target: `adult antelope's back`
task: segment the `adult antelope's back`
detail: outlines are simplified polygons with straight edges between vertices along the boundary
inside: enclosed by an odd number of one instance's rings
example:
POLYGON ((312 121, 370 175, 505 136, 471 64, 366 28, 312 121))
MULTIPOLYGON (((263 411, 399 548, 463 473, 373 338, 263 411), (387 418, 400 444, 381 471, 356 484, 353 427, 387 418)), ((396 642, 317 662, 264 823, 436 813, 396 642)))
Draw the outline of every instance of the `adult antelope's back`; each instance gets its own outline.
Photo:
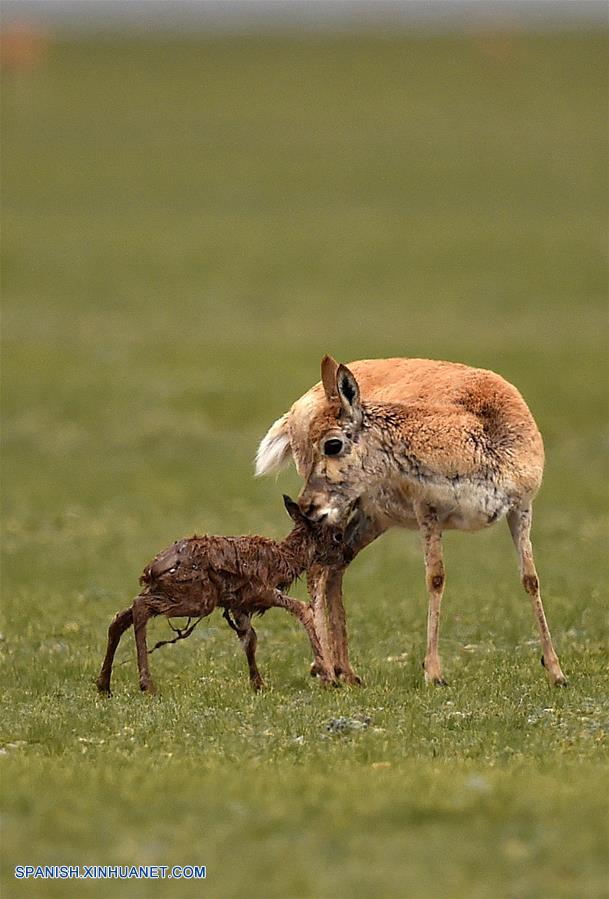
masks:
MULTIPOLYGON (((553 646, 544 613, 530 539, 532 503, 542 480, 544 457, 542 438, 527 406, 517 389, 493 372, 453 363, 415 359, 361 360, 344 367, 327 355, 322 361, 322 379, 270 428, 257 453, 257 475, 275 471, 292 457, 305 484, 300 496, 301 509, 311 518, 339 522, 349 517, 350 538, 354 554, 393 525, 420 529, 423 540, 429 603, 427 649, 424 664, 426 681, 444 683, 438 651, 439 614, 444 582, 441 539, 444 528, 475 531, 506 517, 519 555, 522 582, 531 598, 540 632, 544 663, 552 683, 563 686, 566 682, 553 646)), ((350 680, 357 679, 349 664, 341 592, 342 572, 334 571, 319 579, 313 590, 319 628, 333 653, 337 671, 350 680), (328 606, 328 623, 323 608, 324 600, 328 606)))

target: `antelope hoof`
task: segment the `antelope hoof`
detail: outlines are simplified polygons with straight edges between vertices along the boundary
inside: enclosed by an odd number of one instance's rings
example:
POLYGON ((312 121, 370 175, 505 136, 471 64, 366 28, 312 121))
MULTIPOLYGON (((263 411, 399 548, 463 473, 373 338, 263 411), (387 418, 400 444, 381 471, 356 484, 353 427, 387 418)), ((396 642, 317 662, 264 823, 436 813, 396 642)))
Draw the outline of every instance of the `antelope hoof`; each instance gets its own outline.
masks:
POLYGON ((321 674, 321 670, 319 666, 318 666, 316 662, 312 662, 310 666, 310 676, 312 677, 316 677, 320 675, 321 674))
POLYGON ((343 683, 350 685, 361 686, 363 682, 360 676, 353 671, 347 671, 339 670, 337 673, 343 683))
POLYGON ((322 683, 324 687, 340 687, 340 682, 332 670, 325 672, 320 672, 320 678, 322 683))
POLYGON ((551 685, 555 687, 561 687, 563 688, 568 686, 568 682, 562 671, 558 670, 560 672, 549 675, 551 685))
POLYGON ((558 667, 558 671, 552 672, 548 667, 545 662, 543 655, 541 658, 541 664, 548 672, 549 677, 551 685, 557 687, 568 687, 568 682, 562 671, 558 667))
POLYGON ((424 677, 426 685, 430 685, 444 687, 448 686, 448 683, 442 675, 438 674, 432 675, 425 671, 424 677))
POLYGON ((99 696, 102 697, 107 698, 112 696, 111 690, 109 685, 98 681, 96 685, 99 696))
POLYGON ((252 689, 256 692, 266 689, 266 685, 262 677, 258 676, 257 678, 252 678, 251 683, 252 689))
POLYGON ((156 695, 156 687, 152 681, 148 681, 146 682, 140 682, 140 690, 148 695, 156 695))

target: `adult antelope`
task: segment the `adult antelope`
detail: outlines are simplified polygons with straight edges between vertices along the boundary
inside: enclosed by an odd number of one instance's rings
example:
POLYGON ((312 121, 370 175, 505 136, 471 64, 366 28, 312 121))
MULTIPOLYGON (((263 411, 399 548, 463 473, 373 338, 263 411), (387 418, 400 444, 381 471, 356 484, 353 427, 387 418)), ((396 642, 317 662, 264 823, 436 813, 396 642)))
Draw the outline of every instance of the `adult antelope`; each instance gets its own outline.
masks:
MULTIPOLYGON (((308 518, 336 523, 349 518, 348 539, 354 555, 392 525, 418 529, 422 535, 429 602, 424 670, 427 683, 445 684, 438 649, 440 609, 445 580, 442 552, 442 532, 449 527, 471 532, 490 526, 506 516, 518 554, 523 587, 530 596, 541 639, 542 661, 553 685, 566 685, 545 617, 530 537, 533 501, 542 481, 544 454, 541 436, 529 409, 517 389, 494 372, 448 362, 402 358, 356 361, 346 366, 325 355, 321 364, 321 382, 308 391, 271 427, 259 446, 256 461, 256 475, 277 471, 292 458, 306 482, 298 500, 308 518)), ((343 568, 311 570, 309 589, 320 643, 338 673, 348 682, 360 682, 349 662, 342 590, 343 568)))

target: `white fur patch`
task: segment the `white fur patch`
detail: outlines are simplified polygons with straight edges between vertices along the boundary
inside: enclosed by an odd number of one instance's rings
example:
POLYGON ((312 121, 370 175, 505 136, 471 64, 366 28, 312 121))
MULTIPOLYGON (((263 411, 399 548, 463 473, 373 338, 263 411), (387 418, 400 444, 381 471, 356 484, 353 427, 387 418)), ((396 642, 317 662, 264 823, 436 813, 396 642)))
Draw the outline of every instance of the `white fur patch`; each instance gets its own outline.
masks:
POLYGON ((287 425, 288 419, 288 413, 286 413, 273 424, 259 445, 256 456, 255 467, 255 476, 259 476, 277 472, 287 465, 292 455, 287 425))

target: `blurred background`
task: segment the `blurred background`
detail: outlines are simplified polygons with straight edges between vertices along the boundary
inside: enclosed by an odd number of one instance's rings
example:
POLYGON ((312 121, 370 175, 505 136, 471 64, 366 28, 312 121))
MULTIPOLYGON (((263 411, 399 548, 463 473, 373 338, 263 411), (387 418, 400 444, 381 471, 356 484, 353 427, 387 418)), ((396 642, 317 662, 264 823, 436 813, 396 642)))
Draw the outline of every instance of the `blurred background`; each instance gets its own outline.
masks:
MULTIPOLYGON (((4 2, 2 6, 3 344, 5 623, 9 664, 7 715, 16 715, 25 689, 38 698, 58 690, 74 721, 92 706, 89 696, 108 618, 133 593, 141 567, 161 546, 195 531, 286 533, 281 493, 300 489, 295 473, 255 481, 252 463, 258 441, 272 422, 319 377, 319 360, 327 351, 340 360, 400 355, 449 359, 496 370, 520 387, 540 425, 547 448, 546 481, 536 506, 535 545, 551 622, 568 671, 577 667, 570 653, 598 652, 607 630, 603 544, 607 535, 607 5, 603 2, 137 2, 4 2)), ((353 656, 371 681, 394 676, 384 659, 420 656, 424 630, 424 581, 417 538, 395 531, 361 555, 347 575, 353 656)), ((533 632, 530 611, 521 592, 506 528, 471 537, 449 534, 446 543, 451 600, 444 620, 443 643, 448 670, 468 663, 458 647, 490 640, 508 652, 533 632)), ((281 678, 301 685, 307 651, 280 615, 263 620, 266 659, 275 654, 281 678)), ((222 632, 197 663, 242 681, 243 671, 230 634, 222 632)), ((67 722, 45 726, 47 711, 29 715, 42 750, 63 753, 67 722)), ((155 667, 168 686, 184 666, 159 652, 155 667)), ((97 822, 106 790, 101 789, 77 820, 97 822)), ((106 831, 107 861, 119 861, 114 822, 106 831)), ((63 791, 46 767, 40 781, 60 803, 63 791)), ((95 838, 66 825, 65 847, 95 838)), ((119 676, 127 700, 135 690, 131 663, 119 676)), ((27 721, 16 718, 10 734, 27 735, 27 721)), ((51 846, 64 825, 56 822, 45 832, 51 846)), ((184 708, 185 740, 196 725, 184 708)), ((525 682, 541 683, 537 660, 525 682)), ((25 767, 19 789, 32 796, 25 767)), ((416 662, 406 688, 421 680, 416 662)), ((14 857, 23 861, 22 830, 14 857)))
POLYGON ((340 359, 396 355, 441 357, 494 368, 516 383, 528 398, 550 446, 550 477, 564 478, 564 440, 591 440, 578 457, 597 454, 605 324, 606 108, 606 4, 593 2, 358 2, 7 2, 3 3, 3 116, 5 375, 7 482, 19 511, 32 517, 126 504, 132 515, 144 504, 148 524, 170 513, 220 527, 268 526, 281 512, 271 483, 251 481, 250 464, 259 437, 288 404, 317 379, 319 358, 328 351, 340 359))

